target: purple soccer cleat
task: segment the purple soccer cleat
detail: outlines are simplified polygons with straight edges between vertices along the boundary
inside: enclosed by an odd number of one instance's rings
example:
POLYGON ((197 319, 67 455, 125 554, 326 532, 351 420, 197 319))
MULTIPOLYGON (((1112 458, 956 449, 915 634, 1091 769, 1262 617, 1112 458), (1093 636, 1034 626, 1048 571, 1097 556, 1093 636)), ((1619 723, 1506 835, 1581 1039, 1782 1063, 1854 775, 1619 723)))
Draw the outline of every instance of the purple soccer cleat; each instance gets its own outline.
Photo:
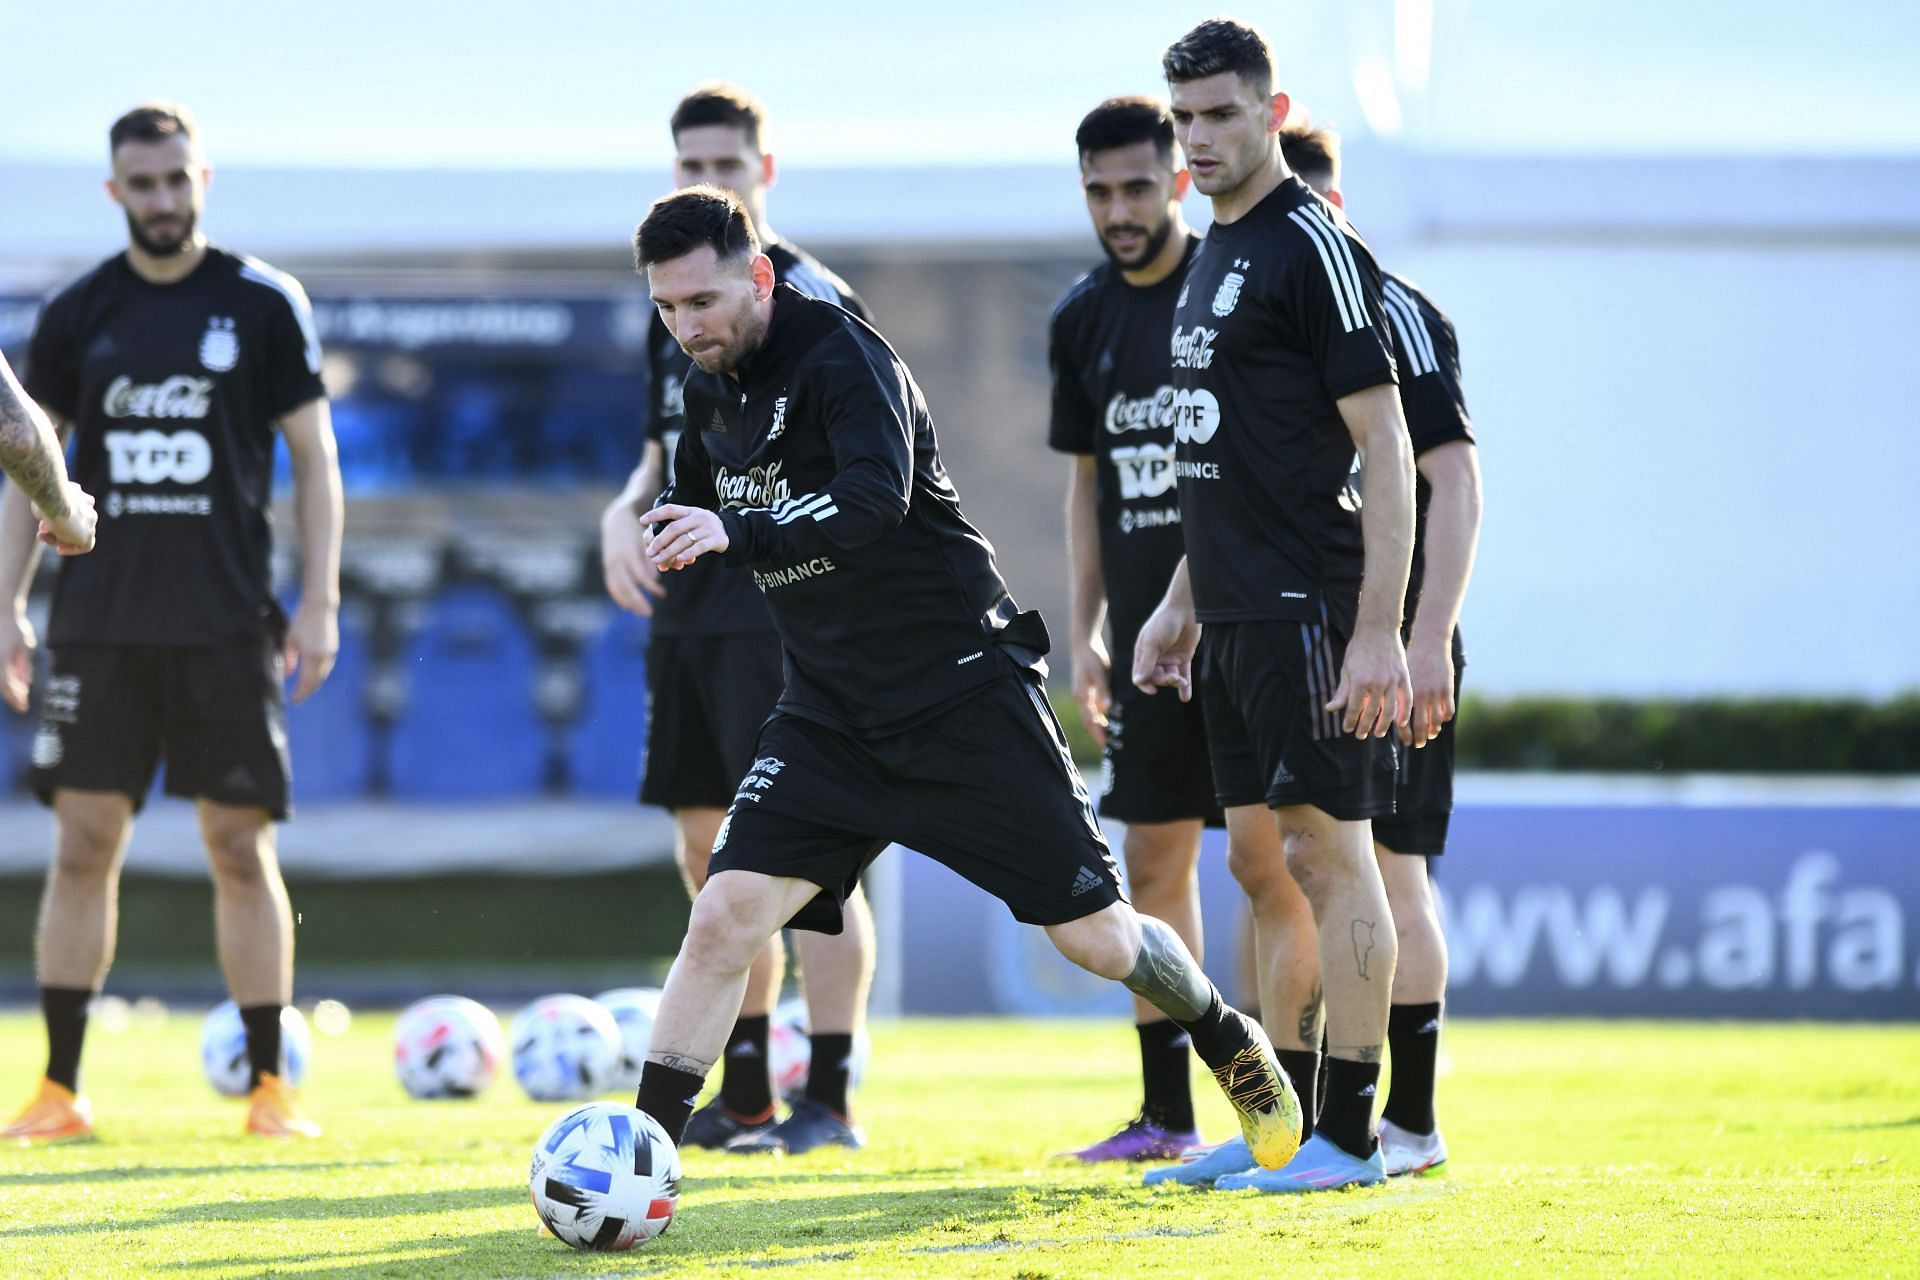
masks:
POLYGON ((1166 1129, 1151 1122, 1143 1115, 1135 1118, 1110 1137, 1087 1147, 1064 1154, 1086 1163, 1115 1162, 1140 1162, 1178 1159, 1182 1152, 1199 1142, 1199 1133, 1192 1131, 1178 1132, 1166 1129))

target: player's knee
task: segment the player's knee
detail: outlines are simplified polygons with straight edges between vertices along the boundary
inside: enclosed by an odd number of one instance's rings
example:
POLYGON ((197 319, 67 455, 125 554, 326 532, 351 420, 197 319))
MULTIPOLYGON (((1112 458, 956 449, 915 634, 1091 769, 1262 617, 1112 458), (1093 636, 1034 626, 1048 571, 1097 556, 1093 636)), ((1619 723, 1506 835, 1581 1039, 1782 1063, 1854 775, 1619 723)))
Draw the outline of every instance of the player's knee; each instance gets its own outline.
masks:
POLYGON ((274 865, 270 846, 262 829, 256 823, 237 821, 208 822, 202 829, 210 865, 217 880, 230 885, 256 885, 264 883, 270 878, 274 865))
POLYGON ((1110 908, 1094 915, 1060 925, 1050 926, 1047 931, 1055 946, 1066 959, 1096 975, 1118 981, 1132 972, 1140 948, 1138 928, 1133 925, 1130 913, 1110 908))
POLYGON ((1332 889, 1338 878, 1335 852, 1315 833, 1302 830, 1289 830, 1284 837, 1284 869, 1310 902, 1318 903, 1332 889))
POLYGON ((709 963, 723 969, 747 969, 767 942, 773 931, 765 926, 766 906, 751 886, 743 886, 728 876, 707 883, 694 900, 683 955, 701 963, 709 963))
POLYGON ((1257 901, 1288 888, 1291 879, 1285 857, 1275 846, 1267 845, 1250 847, 1244 843, 1230 841, 1227 854, 1227 869, 1247 895, 1257 901))
POLYGON ((94 878, 108 876, 116 865, 125 837, 124 823, 116 817, 86 813, 63 813, 59 815, 55 856, 55 868, 58 874, 69 877, 94 878))

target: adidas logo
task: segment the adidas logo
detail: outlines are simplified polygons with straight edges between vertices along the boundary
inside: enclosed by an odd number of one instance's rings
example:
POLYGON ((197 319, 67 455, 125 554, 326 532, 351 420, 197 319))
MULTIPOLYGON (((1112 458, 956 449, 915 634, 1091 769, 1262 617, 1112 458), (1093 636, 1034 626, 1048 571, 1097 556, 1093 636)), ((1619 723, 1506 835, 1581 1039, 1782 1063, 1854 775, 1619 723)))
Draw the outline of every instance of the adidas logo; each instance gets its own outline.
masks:
POLYGON ((1438 1033, 1441 1028, 1440 1018, 1435 1017, 1419 1028, 1416 1034, 1421 1034, 1438 1033))
POLYGON ((1361 1090, 1358 1096, 1363 1097, 1371 1097, 1376 1096, 1376 1085, 1370 1084, 1361 1090))
POLYGON ((1173 1049, 1180 1049, 1189 1048, 1192 1042, 1189 1035, 1182 1033, 1175 1040, 1171 1041, 1169 1047, 1173 1049))
POLYGON ((1069 896, 1077 897, 1087 892, 1099 889, 1102 884, 1101 878, 1089 868, 1083 866, 1077 871, 1069 896))
POLYGON ((760 1056, 756 1045, 748 1041, 743 1041, 728 1049, 726 1056, 730 1058, 754 1058, 760 1056))

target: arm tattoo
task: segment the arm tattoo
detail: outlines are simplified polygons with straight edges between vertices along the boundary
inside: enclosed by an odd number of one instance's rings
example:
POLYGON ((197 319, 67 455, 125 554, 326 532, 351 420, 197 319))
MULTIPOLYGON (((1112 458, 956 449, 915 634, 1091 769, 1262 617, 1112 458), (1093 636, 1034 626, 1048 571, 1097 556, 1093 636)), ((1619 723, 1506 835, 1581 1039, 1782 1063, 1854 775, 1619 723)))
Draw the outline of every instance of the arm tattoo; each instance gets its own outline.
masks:
POLYGON ((46 446, 41 427, 31 407, 9 388, 0 388, 0 458, 4 459, 6 472, 43 515, 61 517, 69 514, 65 488, 66 474, 64 460, 46 446))
POLYGON ((1122 981, 1127 989, 1152 1004, 1177 1022, 1192 1022, 1204 1015, 1211 1004, 1214 994, 1211 984, 1178 936, 1165 923, 1150 917, 1140 917, 1142 941, 1133 969, 1122 981))
POLYGON ((1323 988, 1317 980, 1308 999, 1302 1006, 1299 1014, 1298 1029, 1301 1045, 1317 1047, 1320 1036, 1319 1030, 1323 1004, 1323 988))
POLYGON ((1367 1063, 1380 1063, 1383 1057, 1383 1047, 1379 1044, 1364 1046, 1338 1045, 1329 1044, 1327 1056, 1348 1061, 1367 1063))
POLYGON ((1351 934, 1356 960, 1358 975, 1362 980, 1370 980, 1369 973, 1370 956, 1376 945, 1374 940, 1375 922, 1356 919, 1351 924, 1351 934))

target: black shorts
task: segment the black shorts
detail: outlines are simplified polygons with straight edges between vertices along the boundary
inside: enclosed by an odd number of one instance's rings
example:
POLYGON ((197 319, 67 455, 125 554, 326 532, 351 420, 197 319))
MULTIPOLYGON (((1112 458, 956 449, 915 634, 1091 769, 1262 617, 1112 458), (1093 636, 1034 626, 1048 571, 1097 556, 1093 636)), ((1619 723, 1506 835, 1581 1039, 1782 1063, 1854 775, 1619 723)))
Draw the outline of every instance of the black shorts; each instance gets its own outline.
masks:
POLYGON ((648 704, 646 738, 639 798, 643 804, 669 808, 727 808, 755 755, 755 739, 784 688, 782 648, 775 632, 753 632, 727 635, 655 635, 650 639, 647 656, 648 704))
POLYGON ((1271 808, 1311 804, 1339 820, 1370 819, 1393 814, 1397 745, 1392 738, 1360 740, 1341 730, 1340 714, 1323 710, 1337 685, 1348 633, 1323 616, 1322 622, 1268 621, 1209 623, 1204 627, 1198 657, 1199 677, 1218 800, 1224 809, 1263 802, 1271 808))
MULTIPOLYGON (((1423 749, 1401 748, 1401 768, 1396 781, 1394 815, 1373 820, 1373 837, 1378 844, 1395 853, 1430 857, 1444 855, 1453 804, 1455 721, 1450 719, 1423 749)), ((1457 706, 1465 661, 1455 643, 1455 697, 1457 706)))
POLYGON ((757 754, 716 840, 708 871, 742 870, 811 881, 823 890, 789 922, 792 927, 837 934, 842 927, 841 908, 867 865, 892 841, 926 854, 1003 901, 1018 921, 1044 926, 1079 919, 1125 899, 1115 863, 1094 815, 1089 796, 1043 693, 1035 682, 1012 672, 935 716, 887 737, 863 739, 783 711, 769 718, 761 734, 757 754))
POLYGON ((32 752, 30 787, 45 805, 62 789, 121 793, 129 797, 137 814, 143 806, 160 760, 166 760, 164 791, 171 796, 263 809, 277 822, 290 814, 290 774, 283 681, 282 624, 276 616, 263 636, 238 636, 206 646, 176 647, 80 644, 55 646, 32 752))
POLYGON ((1210 826, 1223 826, 1223 817, 1216 802, 1201 702, 1182 702, 1171 689, 1150 696, 1120 677, 1114 681, 1103 758, 1099 812, 1104 816, 1130 824, 1148 824, 1200 819, 1210 826))

